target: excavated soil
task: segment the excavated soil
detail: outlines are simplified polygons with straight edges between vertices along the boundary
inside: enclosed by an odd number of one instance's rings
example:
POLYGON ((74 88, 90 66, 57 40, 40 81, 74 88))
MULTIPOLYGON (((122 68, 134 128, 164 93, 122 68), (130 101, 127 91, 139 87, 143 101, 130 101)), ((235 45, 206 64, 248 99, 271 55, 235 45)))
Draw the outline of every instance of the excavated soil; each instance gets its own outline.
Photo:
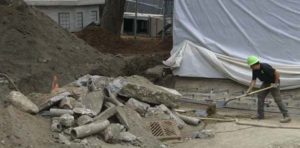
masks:
POLYGON ((83 30, 74 34, 78 35, 77 36, 85 41, 90 45, 94 47, 100 51, 106 53, 131 55, 129 54, 153 54, 168 55, 170 50, 172 49, 172 37, 167 37, 164 41, 159 38, 155 38, 143 37, 139 36, 135 39, 131 36, 121 36, 123 37, 116 36, 108 31, 101 28, 102 27, 92 25, 87 27, 83 30))
POLYGON ((124 65, 123 59, 110 55, 106 55, 101 53, 84 42, 60 27, 53 21, 50 18, 36 10, 29 8, 20 1, 18 3, 9 5, 0 5, 0 63, 0 73, 6 73, 16 81, 22 92, 28 93, 33 91, 40 92, 49 92, 52 80, 54 75, 58 76, 60 85, 65 84, 95 69, 102 69, 97 73, 104 75, 120 75, 121 71, 120 70, 124 65), (113 68, 110 67, 114 64, 113 68))

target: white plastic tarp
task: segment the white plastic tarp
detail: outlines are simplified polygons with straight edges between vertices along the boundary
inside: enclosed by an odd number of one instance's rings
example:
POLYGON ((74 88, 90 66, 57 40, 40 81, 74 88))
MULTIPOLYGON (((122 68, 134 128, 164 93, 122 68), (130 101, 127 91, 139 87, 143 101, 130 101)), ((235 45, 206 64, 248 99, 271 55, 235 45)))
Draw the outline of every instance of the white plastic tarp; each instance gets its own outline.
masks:
POLYGON ((295 88, 300 86, 300 0, 175 0, 173 32, 174 43, 174 47, 168 60, 163 63, 175 68, 173 73, 176 75, 190 77, 225 78, 230 78, 244 84, 248 84, 251 79, 251 71, 245 62, 248 55, 257 55, 262 62, 268 63, 277 69, 281 74, 281 84, 283 88, 295 88))

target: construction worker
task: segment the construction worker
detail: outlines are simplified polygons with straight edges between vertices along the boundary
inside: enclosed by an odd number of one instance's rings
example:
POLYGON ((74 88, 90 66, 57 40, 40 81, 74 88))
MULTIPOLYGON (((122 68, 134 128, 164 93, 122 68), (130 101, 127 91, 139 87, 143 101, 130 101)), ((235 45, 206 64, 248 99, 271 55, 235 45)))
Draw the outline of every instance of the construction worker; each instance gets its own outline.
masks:
POLYGON ((258 106, 257 115, 251 119, 264 119, 264 103, 265 99, 269 92, 270 92, 284 117, 279 121, 282 123, 287 123, 291 121, 291 119, 289 116, 288 111, 282 101, 280 94, 280 88, 279 90, 280 82, 280 74, 273 67, 266 63, 260 63, 258 58, 255 56, 249 56, 247 60, 248 65, 251 67, 252 71, 252 80, 250 84, 248 91, 247 89, 247 94, 248 94, 252 91, 253 87, 255 87, 257 78, 261 81, 262 81, 261 89, 266 87, 273 86, 273 88, 261 92, 257 95, 258 99, 258 106))

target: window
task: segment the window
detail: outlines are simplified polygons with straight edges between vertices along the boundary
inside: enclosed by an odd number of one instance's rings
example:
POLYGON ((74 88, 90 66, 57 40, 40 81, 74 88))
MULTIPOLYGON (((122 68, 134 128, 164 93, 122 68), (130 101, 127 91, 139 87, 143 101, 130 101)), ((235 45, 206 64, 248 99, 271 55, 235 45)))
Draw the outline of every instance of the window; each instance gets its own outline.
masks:
POLYGON ((83 27, 83 12, 77 12, 76 15, 76 22, 77 28, 78 28, 82 29, 83 27))
POLYGON ((90 18, 91 16, 91 21, 93 22, 97 22, 98 20, 98 12, 96 11, 91 11, 90 18))
POLYGON ((58 13, 58 22, 61 27, 68 30, 70 29, 70 13, 66 12, 62 12, 64 13, 58 13))

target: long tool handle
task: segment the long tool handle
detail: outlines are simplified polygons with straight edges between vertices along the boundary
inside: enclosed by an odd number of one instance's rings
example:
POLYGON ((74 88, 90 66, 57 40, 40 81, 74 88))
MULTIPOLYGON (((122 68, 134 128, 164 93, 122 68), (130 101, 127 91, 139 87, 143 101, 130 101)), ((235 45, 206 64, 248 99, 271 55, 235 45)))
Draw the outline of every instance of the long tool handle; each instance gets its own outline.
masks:
POLYGON ((230 100, 225 101, 224 105, 225 107, 227 103, 233 100, 239 99, 240 98, 245 97, 249 95, 255 94, 269 89, 274 88, 273 86, 269 86, 269 87, 264 88, 248 93, 250 94, 245 94, 238 96, 237 96, 232 99, 228 99, 230 100))

